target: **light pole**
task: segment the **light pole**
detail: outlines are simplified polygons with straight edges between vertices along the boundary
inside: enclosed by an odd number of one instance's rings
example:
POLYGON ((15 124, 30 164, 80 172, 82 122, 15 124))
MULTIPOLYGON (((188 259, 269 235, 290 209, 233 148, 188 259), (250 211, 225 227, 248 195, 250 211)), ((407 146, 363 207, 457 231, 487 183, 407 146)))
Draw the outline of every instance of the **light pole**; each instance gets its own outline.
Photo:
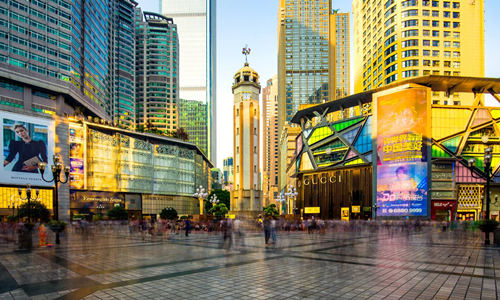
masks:
POLYGON ((377 204, 374 204, 372 207, 374 211, 375 220, 376 222, 377 216, 377 211, 379 207, 377 204))
POLYGON ((98 203, 97 208, 99 212, 99 213, 102 217, 102 211, 104 208, 103 204, 102 203, 98 203))
POLYGON ((283 210, 282 205, 287 202, 287 200, 285 196, 281 194, 278 194, 278 195, 275 201, 280 203, 280 214, 283 214, 283 210))
MULTIPOLYGON (((14 221, 15 219, 15 210, 16 208, 15 201, 12 202, 12 206, 14 221)), ((12 208, 11 207, 11 205, 8 205, 8 209, 12 208)), ((17 207, 19 210, 19 205, 17 207)))
POLYGON ((202 187, 204 186, 200 186, 200 187, 196 189, 196 193, 192 196, 198 198, 200 205, 200 215, 203 215, 203 204, 208 195, 208 193, 206 193, 204 188, 202 187))
POLYGON ((27 200, 28 206, 28 223, 31 223, 31 208, 30 201, 32 200, 37 201, 35 200, 39 200, 39 189, 36 189, 36 198, 31 198, 31 183, 30 185, 28 182, 27 187, 25 190, 26 194, 26 198, 23 198, 22 195, 22 188, 20 188, 18 189, 19 199, 23 201, 26 200, 27 200))
MULTIPOLYGON (((210 197, 209 201, 212 205, 212 208, 215 204, 216 206, 220 201, 217 197, 217 196, 218 195, 214 194, 210 197)), ((213 214, 213 209, 212 212, 213 214)))
MULTIPOLYGON (((468 160, 468 163, 471 174, 472 177, 478 179, 485 179, 486 181, 485 199, 486 209, 486 219, 488 220, 490 217, 490 205, 491 201, 490 194, 490 181, 495 177, 492 173, 491 165, 493 154, 492 156, 493 149, 487 146, 484 151, 484 156, 483 160, 484 166, 484 170, 483 172, 476 168, 478 172, 482 172, 482 176, 475 176, 473 170, 475 166, 476 161, 477 160, 473 158, 468 160)), ((489 233, 485 233, 485 245, 490 245, 490 240, 489 233)), ((498 201, 496 198, 493 204, 497 206, 498 201)), ((486 138, 482 140, 487 140, 486 138)))
MULTIPOLYGON (((298 194, 295 187, 292 185, 291 184, 288 188, 288 192, 286 193, 285 194, 286 198, 287 196, 289 200, 293 201, 293 207, 295 207, 295 199, 298 195, 298 194)), ((292 205, 287 205, 287 211, 289 207, 292 207, 292 205)))
MULTIPOLYGON (((49 183, 54 181, 55 188, 54 219, 59 221, 58 206, 58 184, 60 183, 64 184, 68 182, 70 170, 69 166, 64 167, 65 181, 61 181, 61 172, 63 168, 63 164, 62 163, 59 155, 53 155, 53 164, 51 167, 53 178, 52 180, 47 180, 44 178, 44 174, 46 166, 45 162, 38 163, 38 167, 40 171, 43 180, 49 183)), ((60 244, 60 235, 59 231, 56 231, 56 244, 60 244)))

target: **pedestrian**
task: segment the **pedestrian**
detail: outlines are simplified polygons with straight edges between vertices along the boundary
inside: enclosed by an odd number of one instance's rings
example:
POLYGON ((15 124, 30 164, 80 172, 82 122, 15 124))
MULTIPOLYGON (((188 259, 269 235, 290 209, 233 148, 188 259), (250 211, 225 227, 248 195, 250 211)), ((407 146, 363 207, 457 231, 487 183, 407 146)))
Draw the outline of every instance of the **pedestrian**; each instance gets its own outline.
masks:
POLYGON ((263 221, 264 230, 265 236, 265 245, 268 246, 269 244, 269 240, 271 232, 271 223, 270 216, 266 216, 263 221))
POLYGON ((189 219, 190 218, 186 218, 185 223, 185 228, 186 232, 185 233, 186 237, 189 237, 189 232, 191 228, 191 225, 189 219))
POLYGON ((272 243, 275 244, 276 242, 276 219, 274 216, 273 219, 271 221, 271 235, 272 243))
POLYGON ((44 225, 43 224, 38 227, 39 235, 39 246, 41 247, 45 247, 46 245, 46 229, 44 225))

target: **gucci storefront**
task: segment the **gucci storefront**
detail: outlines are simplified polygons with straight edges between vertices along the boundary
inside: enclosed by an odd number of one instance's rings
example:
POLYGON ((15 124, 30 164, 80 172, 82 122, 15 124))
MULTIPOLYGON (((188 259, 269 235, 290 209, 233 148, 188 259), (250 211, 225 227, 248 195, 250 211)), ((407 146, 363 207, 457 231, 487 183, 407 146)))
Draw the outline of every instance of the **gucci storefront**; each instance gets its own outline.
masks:
POLYGON ((371 218, 372 184, 372 166, 367 165, 321 172, 299 173, 297 180, 298 199, 303 199, 298 201, 297 206, 302 208, 315 207, 319 207, 319 214, 314 214, 323 219, 340 219, 343 213, 348 212, 349 219, 366 219, 371 218))

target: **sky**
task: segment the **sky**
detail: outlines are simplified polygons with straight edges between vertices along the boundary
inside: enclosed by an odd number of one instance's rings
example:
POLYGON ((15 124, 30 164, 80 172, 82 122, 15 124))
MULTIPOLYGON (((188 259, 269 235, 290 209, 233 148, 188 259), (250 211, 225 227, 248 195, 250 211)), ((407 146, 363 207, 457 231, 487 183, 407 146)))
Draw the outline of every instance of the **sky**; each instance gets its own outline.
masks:
MULTIPOLYGON (((222 159, 233 155, 233 136, 232 115, 233 97, 231 88, 234 74, 244 65, 245 58, 241 51, 246 44, 252 50, 248 58, 249 65, 259 73, 261 86, 265 87, 267 80, 277 73, 277 22, 278 0, 254 0, 250 1, 234 0, 217 0, 217 137, 217 156, 216 167, 222 168, 222 159)), ((500 60, 497 55, 500 50, 500 19, 497 14, 500 10, 500 0, 485 0, 485 77, 500 77, 500 60)), ((159 5, 158 0, 136 0, 143 11, 159 12, 159 5)), ((332 7, 343 12, 352 12, 351 0, 332 0, 332 7)), ((499 105, 489 96, 487 100, 487 105, 499 105)), ((351 86, 353 83, 353 62, 351 62, 351 86)), ((352 13, 351 15, 351 36, 352 38, 352 13)), ((352 51, 353 47, 351 47, 351 57, 353 57, 352 51)), ((261 154, 263 146, 261 142, 261 154)))

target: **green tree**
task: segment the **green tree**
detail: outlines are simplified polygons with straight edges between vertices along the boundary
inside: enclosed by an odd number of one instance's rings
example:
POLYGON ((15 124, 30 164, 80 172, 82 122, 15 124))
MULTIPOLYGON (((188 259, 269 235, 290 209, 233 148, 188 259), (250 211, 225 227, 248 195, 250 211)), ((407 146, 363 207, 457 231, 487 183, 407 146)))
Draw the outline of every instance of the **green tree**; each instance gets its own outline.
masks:
POLYGON ((164 220, 175 220, 178 218, 178 214, 176 210, 174 208, 170 207, 165 207, 160 213, 160 218, 164 220))
POLYGON ((216 195, 218 200, 219 200, 219 204, 225 204, 225 205, 229 211, 230 209, 230 195, 229 191, 222 189, 215 189, 210 192, 210 193, 205 203, 205 207, 206 211, 210 211, 213 205, 211 204, 209 200, 211 199, 213 195, 216 195))
POLYGON ((29 212, 28 207, 30 207, 31 213, 31 221, 34 222, 39 219, 44 222, 45 222, 49 221, 50 217, 50 212, 47 208, 42 202, 38 201, 30 201, 30 205, 26 202, 21 205, 19 209, 19 212, 17 217, 22 218, 27 218, 29 214, 27 213, 29 212))
POLYGON ((213 206, 210 210, 213 214, 214 216, 218 218, 222 218, 227 214, 229 210, 224 203, 220 203, 213 206))
POLYGON ((175 133, 174 132, 174 137, 175 137, 183 141, 189 141, 189 135, 186 130, 182 127, 179 127, 175 133))
POLYGON ((108 211, 107 215, 110 219, 117 220, 127 220, 128 218, 128 213, 125 209, 120 206, 116 206, 114 207, 108 211))
POLYGON ((279 217, 279 213, 277 209, 275 204, 270 204, 268 207, 264 208, 264 211, 267 216, 275 217, 279 217))

